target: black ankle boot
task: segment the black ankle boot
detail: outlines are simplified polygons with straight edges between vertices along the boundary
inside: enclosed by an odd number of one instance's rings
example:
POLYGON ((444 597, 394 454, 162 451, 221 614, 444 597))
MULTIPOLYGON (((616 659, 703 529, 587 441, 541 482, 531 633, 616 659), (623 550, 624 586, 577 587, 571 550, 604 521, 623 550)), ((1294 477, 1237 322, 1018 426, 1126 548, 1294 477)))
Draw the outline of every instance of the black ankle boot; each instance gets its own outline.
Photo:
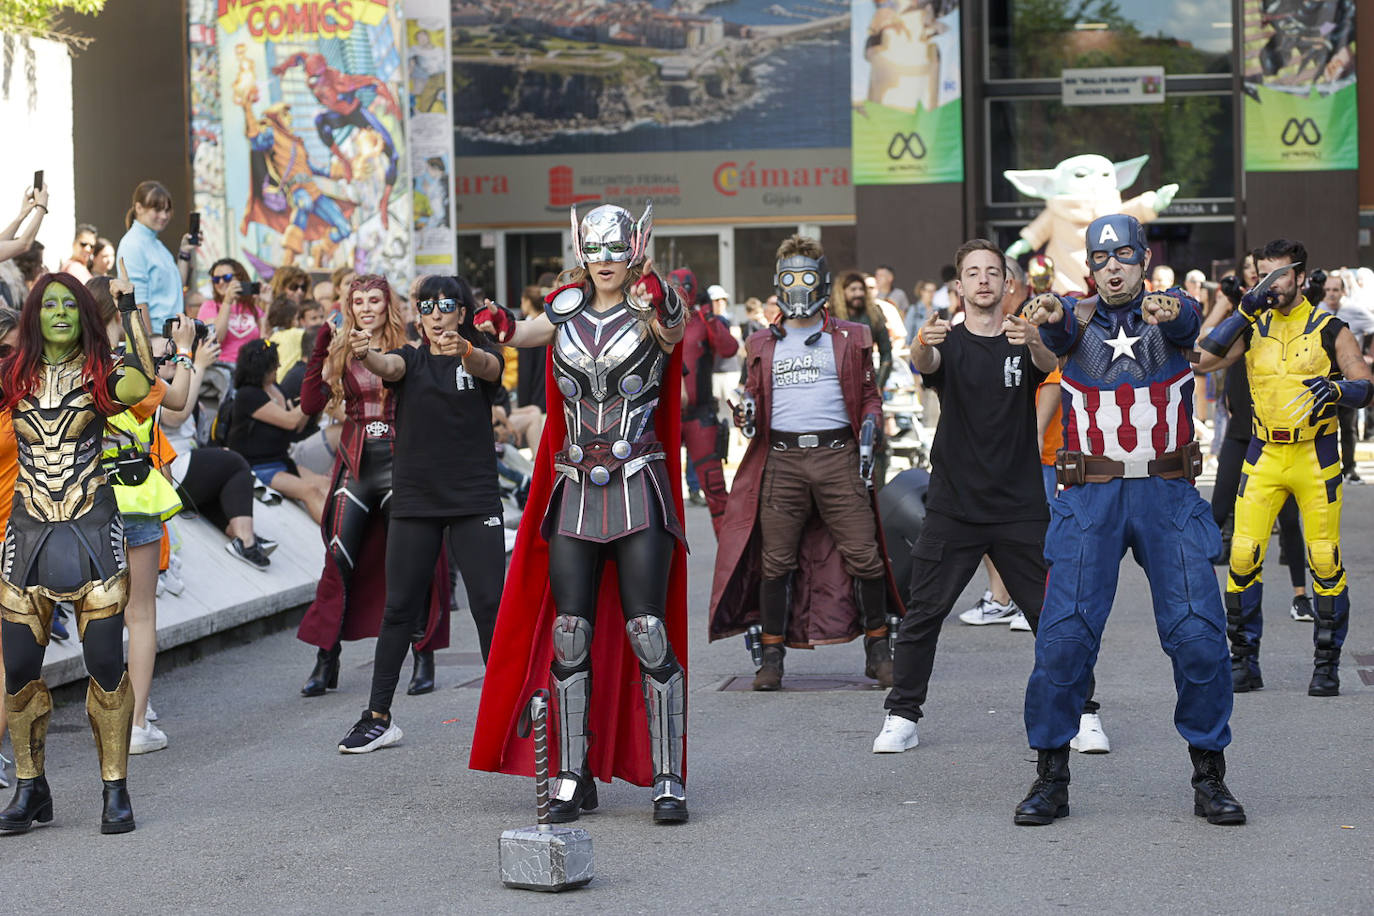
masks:
POLYGON ((554 823, 564 823, 577 820, 583 810, 594 810, 598 804, 597 789, 593 777, 585 766, 579 774, 564 771, 559 773, 559 780, 572 778, 577 780, 577 785, 571 798, 567 800, 552 799, 549 808, 549 822, 554 823))
POLYGON ((1340 649, 1316 649, 1314 653, 1314 670, 1308 689, 1309 696, 1327 697, 1338 696, 1340 691, 1338 672, 1340 649))
POLYGON ((434 653, 430 651, 422 652, 412 645, 413 665, 413 675, 407 690, 407 695, 417 695, 426 694, 433 691, 435 687, 434 653))
POLYGON ((1251 652, 1247 646, 1247 655, 1233 654, 1231 662, 1232 669, 1233 693, 1241 693, 1263 689, 1264 684, 1256 652, 1251 652))
POLYGON ((1190 745, 1189 752, 1195 770, 1191 782, 1195 790, 1194 814, 1206 818, 1209 823, 1219 825, 1239 825, 1247 822, 1244 809, 1231 793, 1224 781, 1226 770, 1224 752, 1219 750, 1203 750, 1190 745))
POLYGON ((21 778, 17 779, 15 793, 9 806, 0 812, 0 831, 15 833, 27 832, 34 822, 45 823, 52 821, 53 815, 51 795, 45 776, 40 775, 31 779, 21 778))
POLYGON ((1070 776, 1068 763, 1069 746, 1054 749, 1038 751, 1037 776, 1027 796, 1015 810, 1014 824, 1026 826, 1039 826, 1051 824, 1055 819, 1069 816, 1068 791, 1070 776))
POLYGON ((129 832, 135 830, 135 820, 125 779, 104 780, 101 834, 115 834, 129 832))
POLYGON ((327 689, 337 689, 340 665, 341 643, 329 650, 321 649, 317 650, 317 661, 307 681, 301 690, 301 695, 305 697, 323 696, 327 689))
POLYGON ((893 662, 888 639, 885 635, 881 637, 865 637, 865 645, 866 659, 865 676, 876 680, 880 688, 889 689, 893 686, 893 662))

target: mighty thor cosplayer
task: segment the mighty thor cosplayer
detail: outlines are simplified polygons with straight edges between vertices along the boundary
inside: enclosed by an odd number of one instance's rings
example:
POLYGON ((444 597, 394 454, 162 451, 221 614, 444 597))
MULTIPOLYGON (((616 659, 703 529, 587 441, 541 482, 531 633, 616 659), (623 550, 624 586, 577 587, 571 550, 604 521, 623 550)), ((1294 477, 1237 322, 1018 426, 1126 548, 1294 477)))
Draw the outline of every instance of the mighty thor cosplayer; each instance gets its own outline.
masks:
POLYGON ((533 767, 532 742, 517 737, 517 723, 531 693, 553 676, 559 773, 550 819, 563 823, 598 805, 594 777, 651 785, 655 822, 685 822, 686 638, 685 537, 681 520, 680 413, 684 303, 654 272, 647 254, 651 225, 651 208, 637 221, 622 207, 602 205, 572 223, 579 263, 548 298, 544 314, 518 322, 510 311, 494 304, 479 317, 479 327, 516 347, 549 346, 548 417, 499 615, 475 732, 471 763, 476 768, 529 775, 533 767), (638 663, 642 691, 627 690, 628 674, 638 663), (640 740, 633 719, 647 719, 649 741, 640 740), (616 624, 623 615, 627 640, 616 624), (603 574, 616 580, 603 589, 603 574))

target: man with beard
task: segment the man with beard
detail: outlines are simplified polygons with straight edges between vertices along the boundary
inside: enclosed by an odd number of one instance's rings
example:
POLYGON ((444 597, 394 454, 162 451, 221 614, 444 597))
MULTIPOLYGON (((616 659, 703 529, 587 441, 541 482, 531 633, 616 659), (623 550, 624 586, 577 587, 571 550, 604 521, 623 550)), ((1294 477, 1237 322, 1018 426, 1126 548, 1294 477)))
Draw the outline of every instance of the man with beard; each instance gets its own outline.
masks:
POLYGON ((1064 441, 1055 466, 1063 491, 1052 506, 1045 553, 1049 566, 1032 675, 1026 691, 1025 720, 1030 746, 1038 751, 1037 779, 1014 815, 1018 825, 1045 825, 1068 815, 1069 753, 1115 593, 1121 560, 1128 547, 1149 578, 1160 642, 1173 663, 1176 691, 1175 726, 1187 741, 1193 765, 1194 813, 1214 824, 1244 824, 1245 813, 1224 782, 1232 697, 1222 604, 1210 559, 1220 548, 1220 532, 1193 484, 1203 462, 1193 427, 1193 369, 1188 357, 1200 327, 1200 306, 1178 290, 1146 294, 1143 280, 1151 258, 1140 221, 1123 213, 1095 219, 1087 229, 1087 260, 1099 294, 1079 302, 1046 292, 1028 303, 1028 314, 1045 345, 1062 359, 1064 441))
POLYGON ((1045 584, 1044 543, 1048 512, 1043 493, 1036 421, 1036 389, 1055 365, 1055 359, 1026 320, 1002 312, 1006 275, 1003 253, 990 241, 974 238, 956 252, 956 290, 965 303, 965 322, 952 326, 934 310, 916 335, 910 353, 927 386, 940 393, 941 413, 932 450, 932 470, 925 521, 913 548, 908 610, 897 633, 892 688, 885 701, 886 719, 872 747, 873 753, 898 753, 918 745, 917 726, 926 697, 941 626, 986 553, 996 565, 1012 598, 1035 624, 1045 584))
POLYGON ((1371 375, 1353 334, 1341 318, 1316 308, 1300 292, 1306 280, 1307 251, 1301 243, 1279 238, 1264 246, 1256 265, 1265 278, 1243 297, 1237 311, 1223 320, 1198 344, 1206 352, 1199 369, 1210 371, 1244 359, 1252 396, 1254 436, 1244 463, 1242 492, 1235 505, 1235 522, 1225 599, 1233 678, 1237 691, 1263 686, 1257 657, 1261 635, 1262 565, 1275 517, 1290 495, 1297 501, 1314 588, 1314 670, 1307 693, 1324 698, 1339 695, 1338 664, 1349 623, 1349 598, 1339 541, 1342 475, 1338 442, 1338 409, 1368 406, 1374 393, 1371 375))

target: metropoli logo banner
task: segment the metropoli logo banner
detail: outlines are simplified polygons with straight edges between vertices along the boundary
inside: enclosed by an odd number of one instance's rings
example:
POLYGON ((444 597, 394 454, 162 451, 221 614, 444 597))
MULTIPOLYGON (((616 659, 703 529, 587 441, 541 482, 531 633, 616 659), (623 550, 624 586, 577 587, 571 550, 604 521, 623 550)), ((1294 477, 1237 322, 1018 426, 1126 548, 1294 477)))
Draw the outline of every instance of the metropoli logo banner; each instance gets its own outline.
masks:
POLYGON ((1302 4, 1265 16, 1259 0, 1243 0, 1245 168, 1250 171, 1351 170, 1358 168, 1354 5, 1332 5, 1334 16, 1321 13, 1324 4, 1302 4))
POLYGON ((294 3, 277 0, 218 0, 217 17, 220 27, 231 34, 244 27, 247 34, 258 41, 277 40, 297 40, 322 37, 347 38, 357 25, 378 25, 387 18, 388 0, 298 0, 294 3))
POLYGON ((960 16, 959 4, 879 4, 871 0, 853 0, 851 24, 851 75, 853 184, 913 184, 963 181, 960 16), (937 7, 946 10, 937 17, 937 7))

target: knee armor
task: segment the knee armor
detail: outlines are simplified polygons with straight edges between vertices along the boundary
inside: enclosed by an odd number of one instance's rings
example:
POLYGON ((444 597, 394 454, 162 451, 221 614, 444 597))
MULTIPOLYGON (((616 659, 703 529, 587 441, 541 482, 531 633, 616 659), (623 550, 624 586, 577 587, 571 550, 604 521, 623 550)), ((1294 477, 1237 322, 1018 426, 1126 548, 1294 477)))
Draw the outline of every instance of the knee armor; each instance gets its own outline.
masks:
POLYGON ((571 615, 561 615, 556 618, 553 633, 553 646, 555 659, 558 664, 568 668, 576 668, 588 661, 593 632, 591 622, 582 617, 571 615))
POLYGON ((654 670, 662 668, 670 659, 671 651, 663 619, 649 615, 639 615, 628 620, 626 627, 632 650, 645 670, 654 670))

